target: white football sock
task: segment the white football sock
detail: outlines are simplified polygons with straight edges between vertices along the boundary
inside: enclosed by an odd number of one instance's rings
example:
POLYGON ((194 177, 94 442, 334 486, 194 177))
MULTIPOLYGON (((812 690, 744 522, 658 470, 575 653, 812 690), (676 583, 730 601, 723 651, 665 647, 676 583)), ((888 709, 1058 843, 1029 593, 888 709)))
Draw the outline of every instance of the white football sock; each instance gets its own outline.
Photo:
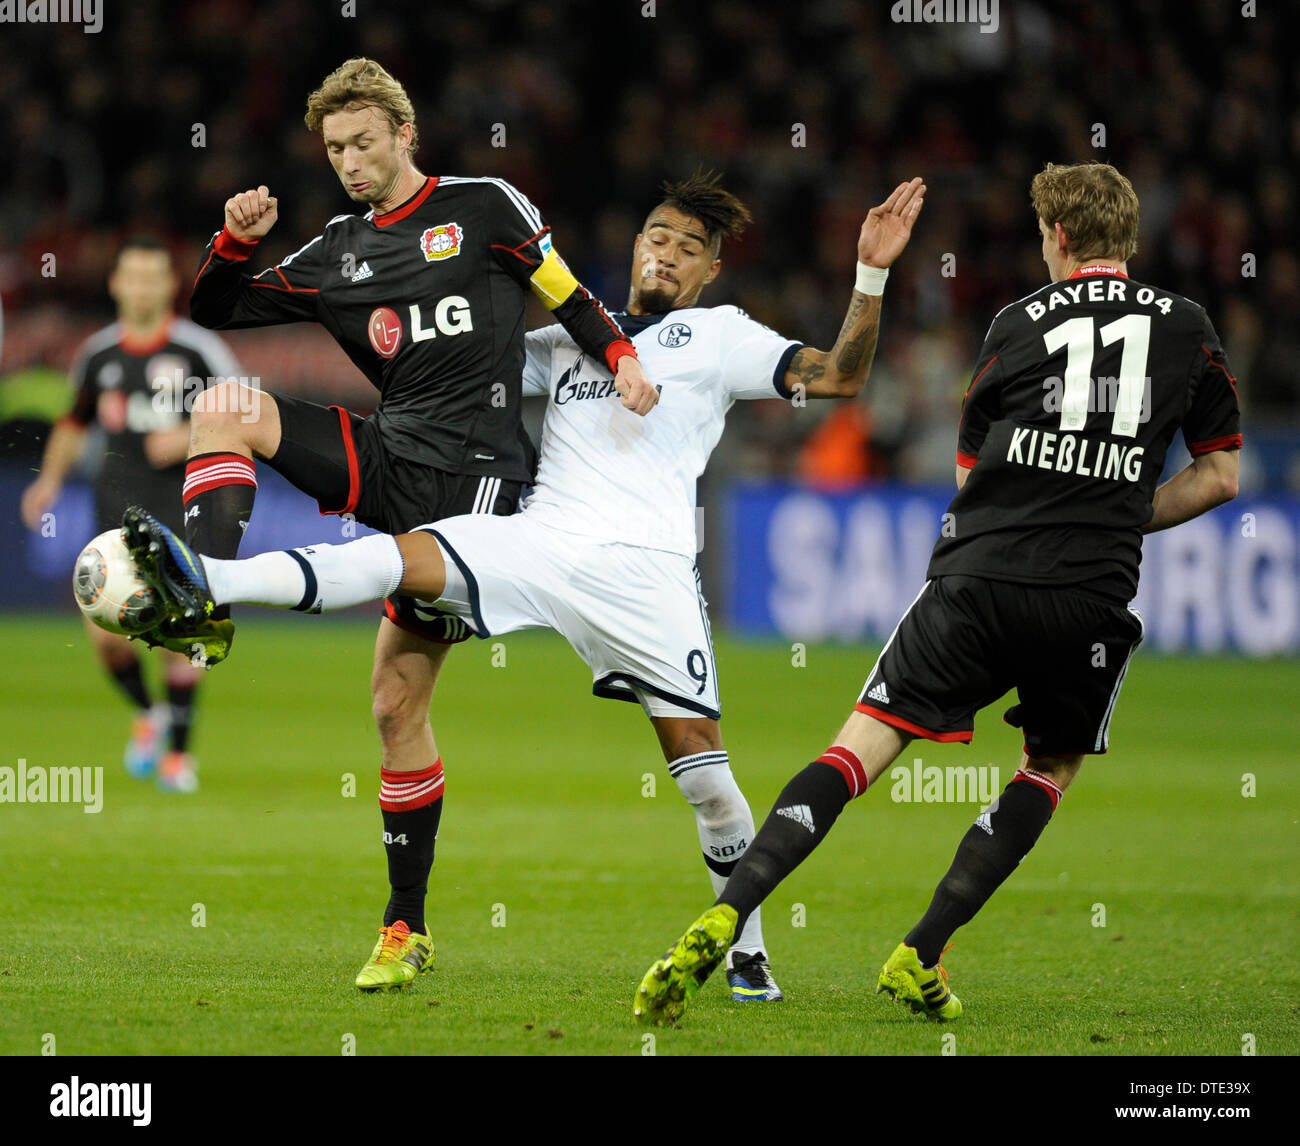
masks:
POLYGON ((341 545, 320 544, 287 551, 270 552, 239 560, 225 560, 202 556, 203 566, 214 601, 219 605, 243 603, 324 613, 391 596, 400 584, 405 566, 394 536, 380 533, 341 545))
MULTIPOLYGON (((731 772, 726 750, 716 750, 676 758, 667 767, 683 795, 695 810, 700 842, 715 894, 721 894, 731 871, 755 835, 752 813, 731 772)), ((761 926, 761 909, 754 909, 730 950, 738 954, 765 951, 761 926)))

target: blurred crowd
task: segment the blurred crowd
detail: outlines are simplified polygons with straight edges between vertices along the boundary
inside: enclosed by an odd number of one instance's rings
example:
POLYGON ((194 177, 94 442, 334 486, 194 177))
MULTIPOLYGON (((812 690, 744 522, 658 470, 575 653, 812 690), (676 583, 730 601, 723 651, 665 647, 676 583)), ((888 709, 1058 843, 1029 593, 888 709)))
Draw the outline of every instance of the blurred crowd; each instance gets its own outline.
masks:
MULTIPOLYGON (((1300 78, 1277 8, 1194 0, 1061 4, 1002 0, 996 33, 968 24, 893 23, 887 0, 810 0, 798 5, 640 0, 597 3, 479 0, 439 3, 142 0, 106 7, 98 35, 75 26, 0 26, 1 143, 0 282, 7 324, 1 372, 43 363, 64 368, 78 336, 111 319, 103 282, 114 246, 127 231, 148 227, 172 239, 187 274, 233 192, 265 182, 280 199, 280 222, 259 253, 263 266, 301 246, 335 214, 352 209, 302 118, 306 94, 345 57, 372 55, 405 83, 418 111, 422 171, 505 177, 541 206, 570 265, 612 307, 624 305, 632 240, 662 181, 701 168, 722 170, 757 218, 742 241, 724 250, 724 272, 703 301, 736 303, 783 333, 824 348, 832 345, 852 289, 856 236, 865 212, 902 179, 921 173, 930 186, 923 218, 887 289, 883 333, 869 391, 856 403, 793 411, 786 403, 744 403, 733 412, 720 463, 725 473, 951 481, 957 411, 985 329, 996 310, 1045 281, 1027 182, 1045 162, 1109 161, 1131 177, 1142 203, 1142 234, 1131 273, 1205 304, 1240 379, 1247 435, 1300 436, 1300 268, 1297 233, 1300 78), (56 254, 56 274, 42 274, 46 254, 56 254)), ((261 364, 262 384, 366 407, 376 395, 353 367, 306 332, 290 343, 233 335, 235 351, 261 364)))

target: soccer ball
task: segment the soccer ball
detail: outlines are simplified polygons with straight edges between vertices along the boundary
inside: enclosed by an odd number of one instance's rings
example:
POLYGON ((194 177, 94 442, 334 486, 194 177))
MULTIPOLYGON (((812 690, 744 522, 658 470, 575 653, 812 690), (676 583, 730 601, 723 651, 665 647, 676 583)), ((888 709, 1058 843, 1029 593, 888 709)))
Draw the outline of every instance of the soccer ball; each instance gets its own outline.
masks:
POLYGON ((157 625, 165 617, 159 594, 140 575, 127 549, 120 529, 112 529, 101 534, 88 543, 78 556, 73 574, 73 592, 82 613, 100 628, 112 633, 127 635, 139 634, 157 625))

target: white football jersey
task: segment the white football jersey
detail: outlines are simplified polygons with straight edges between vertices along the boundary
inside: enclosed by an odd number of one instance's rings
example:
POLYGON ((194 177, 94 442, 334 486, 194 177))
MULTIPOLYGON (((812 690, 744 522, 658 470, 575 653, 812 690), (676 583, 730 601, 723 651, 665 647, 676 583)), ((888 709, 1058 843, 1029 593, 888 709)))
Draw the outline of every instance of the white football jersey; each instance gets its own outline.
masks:
POLYGON ((722 433, 726 413, 736 399, 788 397, 783 380, 788 364, 803 343, 786 339, 732 305, 674 310, 662 316, 615 315, 634 345, 649 380, 662 388, 658 404, 643 418, 623 406, 606 364, 583 353, 560 324, 527 333, 523 390, 526 395, 549 394, 536 483, 521 510, 540 522, 587 537, 696 556, 696 482, 722 433))

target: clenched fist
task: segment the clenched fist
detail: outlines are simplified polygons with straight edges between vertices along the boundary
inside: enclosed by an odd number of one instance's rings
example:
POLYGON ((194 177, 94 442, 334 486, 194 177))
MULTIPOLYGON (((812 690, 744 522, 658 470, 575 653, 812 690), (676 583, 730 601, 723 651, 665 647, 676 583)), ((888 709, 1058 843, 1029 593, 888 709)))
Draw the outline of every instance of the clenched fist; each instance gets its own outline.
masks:
POLYGON ((623 355, 617 359, 617 370, 614 381, 616 391, 622 396, 622 405, 643 417, 651 411, 660 398, 660 388, 651 383, 646 376, 639 360, 631 355, 623 355))
POLYGON ((266 235, 278 219, 277 199, 270 195, 267 186, 261 185, 255 190, 249 190, 232 197, 225 202, 225 226, 235 239, 245 242, 255 242, 266 235))

